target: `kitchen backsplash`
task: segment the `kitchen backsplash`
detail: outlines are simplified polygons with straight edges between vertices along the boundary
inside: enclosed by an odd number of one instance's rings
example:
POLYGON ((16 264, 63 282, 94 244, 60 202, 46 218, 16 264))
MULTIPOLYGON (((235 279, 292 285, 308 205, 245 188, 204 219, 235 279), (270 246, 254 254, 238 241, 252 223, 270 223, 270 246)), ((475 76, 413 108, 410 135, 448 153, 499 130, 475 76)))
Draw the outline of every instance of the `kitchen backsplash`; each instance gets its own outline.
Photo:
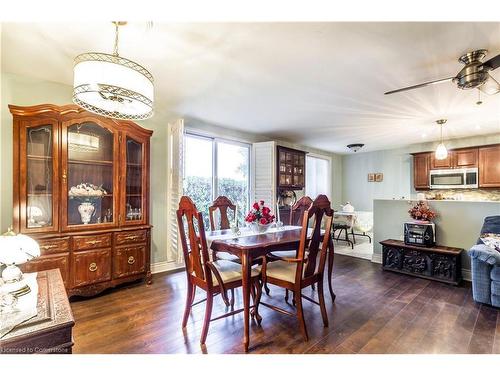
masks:
POLYGON ((469 200, 494 201, 500 201, 500 190, 498 189, 493 190, 481 189, 456 189, 434 190, 424 192, 426 199, 434 199, 441 194, 442 199, 469 200))

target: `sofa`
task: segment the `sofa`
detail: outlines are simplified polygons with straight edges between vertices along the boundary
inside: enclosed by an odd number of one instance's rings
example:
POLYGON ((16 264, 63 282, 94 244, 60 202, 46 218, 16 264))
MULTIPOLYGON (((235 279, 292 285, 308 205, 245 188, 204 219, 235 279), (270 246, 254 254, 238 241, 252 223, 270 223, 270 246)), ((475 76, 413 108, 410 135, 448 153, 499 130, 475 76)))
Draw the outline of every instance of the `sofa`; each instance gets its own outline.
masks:
MULTIPOLYGON (((472 283, 473 299, 478 302, 492 305, 496 307, 500 307, 500 252, 485 245, 478 239, 477 244, 472 247, 467 253, 471 258, 472 283)), ((486 217, 481 230, 481 234, 486 233, 500 233, 500 215, 486 217)))

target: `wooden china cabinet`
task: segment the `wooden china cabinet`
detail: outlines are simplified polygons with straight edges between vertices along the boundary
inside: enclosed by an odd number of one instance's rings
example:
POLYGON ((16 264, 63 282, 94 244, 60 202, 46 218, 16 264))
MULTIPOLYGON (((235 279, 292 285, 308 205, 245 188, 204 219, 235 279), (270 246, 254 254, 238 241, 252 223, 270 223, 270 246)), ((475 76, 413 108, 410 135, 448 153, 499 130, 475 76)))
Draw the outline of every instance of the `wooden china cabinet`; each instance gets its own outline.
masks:
POLYGON ((24 271, 31 272, 59 268, 69 295, 94 295, 119 284, 142 278, 151 281, 150 265, 149 182, 149 153, 151 132, 130 121, 114 120, 90 113, 75 105, 60 106, 44 104, 30 107, 8 106, 13 116, 14 135, 14 226, 16 231, 32 236, 39 242, 42 256, 24 265, 24 271))

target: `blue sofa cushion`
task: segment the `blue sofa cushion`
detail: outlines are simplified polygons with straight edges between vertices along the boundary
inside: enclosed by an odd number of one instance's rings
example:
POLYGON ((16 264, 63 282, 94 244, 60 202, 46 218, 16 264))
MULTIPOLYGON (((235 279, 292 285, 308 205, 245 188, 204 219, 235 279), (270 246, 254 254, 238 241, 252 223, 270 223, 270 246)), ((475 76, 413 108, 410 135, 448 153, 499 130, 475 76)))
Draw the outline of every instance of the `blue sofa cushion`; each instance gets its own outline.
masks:
POLYGON ((483 244, 478 245, 474 245, 468 252, 469 256, 473 259, 477 259, 481 261, 485 262, 491 265, 500 265, 500 252, 497 251, 483 244))
MULTIPOLYGON (((480 234, 488 233, 500 233, 500 215, 496 216, 490 216, 485 218, 484 221, 480 234)), ((476 243, 477 244, 482 244, 482 242, 480 238, 479 237, 476 243)))
POLYGON ((500 297, 500 281, 492 281, 491 284, 491 295, 494 296, 500 297))
POLYGON ((494 268, 493 266, 490 276, 492 280, 500 282, 500 268, 499 266, 495 266, 494 268))

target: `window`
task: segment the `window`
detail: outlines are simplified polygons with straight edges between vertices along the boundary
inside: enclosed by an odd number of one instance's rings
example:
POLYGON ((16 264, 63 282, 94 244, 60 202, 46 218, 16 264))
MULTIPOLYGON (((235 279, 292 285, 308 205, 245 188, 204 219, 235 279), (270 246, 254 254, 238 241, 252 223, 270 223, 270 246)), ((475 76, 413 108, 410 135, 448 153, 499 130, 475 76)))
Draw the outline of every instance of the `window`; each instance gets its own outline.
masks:
MULTIPOLYGON (((250 182, 250 144, 234 142, 186 133, 185 138, 185 149, 184 194, 191 197, 199 210, 203 213, 205 228, 209 228, 209 217, 208 208, 217 196, 226 195, 238 208, 238 219, 241 225, 249 208, 250 182)), ((228 215, 231 220, 232 212, 228 215)))
POLYGON ((330 160, 324 158, 308 155, 306 157, 306 194, 314 200, 318 195, 323 194, 327 195, 330 199, 331 192, 330 183, 330 160))

